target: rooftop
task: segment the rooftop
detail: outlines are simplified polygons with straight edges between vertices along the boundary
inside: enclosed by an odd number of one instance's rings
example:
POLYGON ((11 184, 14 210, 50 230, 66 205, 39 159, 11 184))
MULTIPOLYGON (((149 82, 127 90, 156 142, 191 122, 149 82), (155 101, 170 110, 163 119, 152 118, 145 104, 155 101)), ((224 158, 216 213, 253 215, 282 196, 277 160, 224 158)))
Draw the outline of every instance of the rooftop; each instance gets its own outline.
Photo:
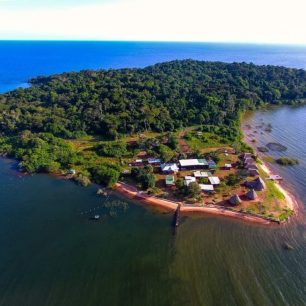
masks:
POLYGON ((213 175, 209 172, 196 171, 193 173, 194 177, 199 178, 203 178, 208 177, 213 175))
POLYGON ((205 184, 199 184, 201 190, 204 191, 214 191, 214 187, 213 185, 205 184))
POLYGON ((204 159, 182 159, 184 160, 179 160, 180 166, 184 167, 193 166, 207 166, 208 164, 208 162, 204 159))
POLYGON ((213 177, 210 177, 208 178, 210 182, 212 185, 216 185, 220 184, 220 180, 219 177, 211 176, 213 177))
POLYGON ((169 175, 168 174, 165 178, 166 185, 174 185, 174 176, 169 175))
POLYGON ((176 165, 178 164, 172 163, 165 163, 167 164, 162 164, 161 166, 161 170, 165 172, 171 171, 174 172, 178 172, 179 170, 178 166, 176 165))

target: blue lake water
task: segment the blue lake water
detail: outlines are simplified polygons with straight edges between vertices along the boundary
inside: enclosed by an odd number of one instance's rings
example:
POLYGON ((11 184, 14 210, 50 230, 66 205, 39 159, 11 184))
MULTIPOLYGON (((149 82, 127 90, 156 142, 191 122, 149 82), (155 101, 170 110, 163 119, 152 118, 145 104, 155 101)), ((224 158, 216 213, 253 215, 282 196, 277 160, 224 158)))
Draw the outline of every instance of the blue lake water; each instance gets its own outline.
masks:
MULTIPOLYGON (((171 227, 172 215, 160 213, 114 196, 100 197, 96 195, 96 187, 83 188, 72 183, 45 175, 21 176, 14 170, 16 162, 0 158, 0 306, 148 306, 185 306, 190 305, 199 306, 306 306, 306 230, 304 213, 285 226, 266 228, 243 223, 239 221, 207 216, 184 218, 175 237, 171 227), (126 209, 117 208, 112 211, 107 207, 118 200, 126 209), (102 217, 101 222, 91 222, 89 217, 98 212, 102 217), (293 250, 287 251, 283 249, 283 242, 291 243, 293 250)), ((241 61, 301 68, 306 68, 306 48, 298 47, 246 45, 112 42, 0 42, 0 90, 5 91, 25 84, 29 78, 39 75, 93 68, 141 67, 167 60, 189 58, 206 60, 241 61)), ((305 137, 306 107, 296 108, 283 107, 269 111, 256 113, 248 119, 253 128, 263 122, 272 124, 272 133, 256 133, 257 143, 264 146, 267 142, 280 142, 288 147, 287 153, 300 160, 300 165, 287 170, 274 165, 273 169, 283 175, 291 191, 299 198, 301 205, 305 208, 306 164, 305 137)), ((276 156, 281 154, 271 152, 276 156)))
POLYGON ((298 46, 284 46, 278 45, 272 46, 262 45, 199 43, 160 43, 138 42, 50 42, 32 42, 0 41, 0 91, 4 92, 26 84, 30 78, 40 75, 59 73, 67 71, 78 71, 84 69, 142 67, 160 62, 178 59, 193 59, 214 61, 237 62, 252 62, 256 64, 269 64, 306 69, 306 47, 298 46))

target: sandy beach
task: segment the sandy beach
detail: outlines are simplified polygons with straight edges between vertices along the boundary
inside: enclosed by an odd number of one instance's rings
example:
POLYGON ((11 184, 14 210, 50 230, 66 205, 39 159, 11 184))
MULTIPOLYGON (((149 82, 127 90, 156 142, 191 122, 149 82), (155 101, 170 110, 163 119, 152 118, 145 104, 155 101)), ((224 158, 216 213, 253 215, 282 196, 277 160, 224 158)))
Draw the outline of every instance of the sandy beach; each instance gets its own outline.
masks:
MULTIPOLYGON (((189 206, 181 205, 181 213, 185 214, 198 213, 210 214, 218 216, 224 216, 239 219, 248 222, 256 223, 265 225, 276 223, 263 218, 262 217, 231 210, 221 207, 211 205, 206 207, 204 206, 189 206)), ((175 211, 180 203, 181 202, 173 202, 168 200, 162 199, 147 195, 139 191, 135 188, 129 185, 122 183, 117 183, 115 187, 116 191, 131 199, 139 201, 143 204, 147 204, 170 211, 175 211)))

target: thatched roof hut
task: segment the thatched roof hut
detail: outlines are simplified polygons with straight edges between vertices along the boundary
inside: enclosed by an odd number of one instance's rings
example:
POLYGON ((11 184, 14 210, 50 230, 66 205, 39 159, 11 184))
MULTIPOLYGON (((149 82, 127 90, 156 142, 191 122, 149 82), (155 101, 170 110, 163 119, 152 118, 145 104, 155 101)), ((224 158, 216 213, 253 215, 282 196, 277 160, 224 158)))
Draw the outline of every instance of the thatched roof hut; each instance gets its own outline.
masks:
POLYGON ((251 169, 255 169, 258 170, 258 168, 256 164, 254 163, 248 163, 250 164, 246 164, 245 168, 249 170, 251 169))
POLYGON ((249 168, 248 171, 249 175, 255 177, 255 176, 259 176, 259 171, 256 169, 249 168))
POLYGON ((254 200, 258 197, 257 194, 254 189, 249 190, 246 194, 246 197, 250 200, 254 200))
POLYGON ((261 191, 265 189, 266 188, 266 184, 265 183, 261 177, 259 177, 254 180, 250 182, 246 182, 245 185, 248 187, 257 191, 261 191))
POLYGON ((245 165, 249 164, 253 164, 254 163, 254 159, 249 157, 248 157, 243 160, 245 165))
POLYGON ((242 201, 238 195, 236 194, 230 198, 229 201, 230 204, 235 206, 240 204, 242 201))
POLYGON ((265 189, 266 189, 266 185, 262 178, 260 177, 258 177, 255 181, 256 183, 254 189, 260 191, 261 191, 265 189))

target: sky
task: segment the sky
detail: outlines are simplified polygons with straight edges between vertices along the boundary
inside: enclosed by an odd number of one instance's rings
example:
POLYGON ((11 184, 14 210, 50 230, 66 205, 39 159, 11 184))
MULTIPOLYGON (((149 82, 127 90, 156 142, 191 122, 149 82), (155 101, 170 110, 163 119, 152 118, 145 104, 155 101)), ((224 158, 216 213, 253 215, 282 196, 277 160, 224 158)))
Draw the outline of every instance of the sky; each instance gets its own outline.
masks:
POLYGON ((306 44, 306 0, 0 0, 0 39, 74 40, 122 40, 145 41, 180 41, 229 42, 299 44, 306 44))

